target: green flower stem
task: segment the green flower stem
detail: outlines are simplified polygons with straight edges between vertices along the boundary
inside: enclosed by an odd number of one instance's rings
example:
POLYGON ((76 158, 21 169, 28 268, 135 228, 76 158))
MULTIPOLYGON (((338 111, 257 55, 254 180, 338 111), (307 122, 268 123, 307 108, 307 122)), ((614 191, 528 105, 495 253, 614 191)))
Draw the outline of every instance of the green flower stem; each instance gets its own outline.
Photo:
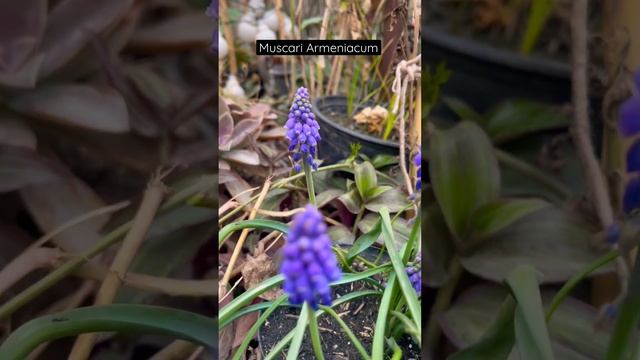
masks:
POLYGON ((440 327, 437 321, 438 316, 440 313, 448 308, 451 301, 460 278, 463 272, 462 266, 457 258, 453 258, 449 269, 450 279, 438 292, 433 306, 429 318, 430 319, 426 329, 426 340, 425 345, 427 349, 435 349, 438 343, 440 336, 440 327))
POLYGON ((309 314, 309 328, 312 345, 316 358, 320 360, 324 360, 324 357, 318 327, 317 319, 313 310, 310 306, 306 306, 309 314))
MULTIPOLYGON (((279 353, 283 351, 286 346, 290 343, 295 333, 295 329, 291 331, 278 342, 265 357, 264 360, 271 360, 275 358, 279 353)), ((348 294, 334 301, 331 307, 336 307, 340 305, 364 296, 380 296, 381 294, 376 291, 367 290, 348 294)), ((325 313, 321 310, 317 310, 314 314, 316 318, 325 313)))
POLYGON ((315 191, 312 174, 312 170, 309 164, 306 163, 306 161, 303 161, 304 166, 304 170, 306 181, 308 194, 310 203, 315 207, 317 204, 315 195, 315 191))
MULTIPOLYGON (((246 202, 238 206, 230 211, 219 219, 217 223, 221 224, 227 221, 236 214, 241 211, 251 203, 258 198, 259 194, 257 194, 252 197, 246 202)), ((304 175, 303 173, 299 173, 280 180, 272 184, 271 189, 276 189, 284 187, 287 184, 295 180, 302 178, 304 175)), ((321 167, 319 167, 316 172, 328 171, 341 170, 347 169, 352 167, 352 164, 347 164, 342 163, 321 167)))
POLYGON ((301 310, 291 343, 288 354, 287 355, 286 360, 297 360, 298 356, 302 343, 306 327, 309 321, 309 305, 305 301, 301 310))
POLYGON ((321 309, 335 319, 349 338, 360 354, 362 358, 366 360, 371 360, 369 355, 364 347, 354 334, 349 327, 333 309, 329 307, 321 306, 321 309))
POLYGON ((564 300, 571 292, 575 288, 579 282, 586 278, 593 272, 601 267, 606 265, 615 260, 620 254, 619 250, 613 250, 597 259, 586 268, 579 272, 566 282, 553 298, 546 314, 546 322, 548 323, 551 319, 555 311, 564 300))

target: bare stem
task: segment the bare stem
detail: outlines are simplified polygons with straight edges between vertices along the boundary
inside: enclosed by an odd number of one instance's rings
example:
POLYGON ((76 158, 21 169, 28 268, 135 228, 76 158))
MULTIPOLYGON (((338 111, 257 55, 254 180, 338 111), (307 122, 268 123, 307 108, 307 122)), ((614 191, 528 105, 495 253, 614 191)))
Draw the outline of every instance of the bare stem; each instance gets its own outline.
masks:
POLYGON ((580 158, 584 168, 585 176, 588 182, 602 227, 605 229, 614 223, 614 216, 605 178, 596 157, 590 134, 589 120, 588 75, 587 71, 588 59, 588 37, 587 22, 588 0, 575 0, 573 4, 573 10, 571 22, 572 32, 572 60, 573 64, 572 77, 572 88, 574 119, 572 135, 580 158))

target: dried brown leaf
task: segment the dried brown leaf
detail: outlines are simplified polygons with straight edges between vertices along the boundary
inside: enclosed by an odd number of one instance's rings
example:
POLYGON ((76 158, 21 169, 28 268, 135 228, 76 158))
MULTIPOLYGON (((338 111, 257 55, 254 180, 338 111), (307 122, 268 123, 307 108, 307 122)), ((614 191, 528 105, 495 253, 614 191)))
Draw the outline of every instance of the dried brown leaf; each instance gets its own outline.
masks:
MULTIPOLYGON (((270 277, 274 276, 277 271, 273 259, 265 253, 261 253, 254 257, 247 254, 247 260, 242 269, 242 273, 245 289, 251 289, 270 277)), ((283 294, 282 289, 278 288, 273 288, 260 295, 260 297, 267 300, 275 300, 283 294)))

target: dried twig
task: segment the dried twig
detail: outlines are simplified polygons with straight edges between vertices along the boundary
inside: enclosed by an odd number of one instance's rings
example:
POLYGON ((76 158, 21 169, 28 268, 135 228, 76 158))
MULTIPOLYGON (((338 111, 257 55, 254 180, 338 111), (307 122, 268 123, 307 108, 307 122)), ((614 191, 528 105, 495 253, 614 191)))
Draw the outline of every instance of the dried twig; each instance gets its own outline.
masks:
MULTIPOLYGON (((153 292, 171 296, 200 297, 212 297, 216 296, 215 286, 217 281, 213 279, 202 280, 184 279, 175 279, 135 273, 127 273, 119 279, 122 281, 122 285, 148 292, 153 292)), ((87 279, 103 281, 111 271, 105 267, 94 263, 87 263, 74 274, 87 279)))
MULTIPOLYGON (((155 215, 159 208, 166 190, 161 181, 163 176, 159 174, 153 178, 144 194, 142 202, 134 218, 133 225, 123 241, 122 245, 116 255, 110 268, 111 272, 106 276, 99 290, 94 303, 96 305, 103 305, 110 304, 115 297, 125 275, 144 239, 146 234, 154 219, 155 215)), ((87 359, 93 347, 94 342, 96 338, 96 334, 85 334, 78 337, 71 351, 70 358, 76 360, 82 360, 87 359)))
POLYGON ((149 360, 172 360, 183 359, 188 356, 196 350, 198 346, 187 341, 181 340, 175 340, 151 357, 149 360))
MULTIPOLYGON (((244 229, 241 234, 239 239, 235 247, 230 260, 222 280, 219 285, 220 291, 225 292, 219 295, 225 296, 226 291, 226 286, 228 283, 234 266, 240 254, 243 245, 245 240, 248 235, 250 229, 244 229)), ((252 209, 249 216, 249 221, 255 218, 258 209, 261 205, 269 190, 271 185, 271 178, 267 178, 256 202, 254 209, 252 209)))

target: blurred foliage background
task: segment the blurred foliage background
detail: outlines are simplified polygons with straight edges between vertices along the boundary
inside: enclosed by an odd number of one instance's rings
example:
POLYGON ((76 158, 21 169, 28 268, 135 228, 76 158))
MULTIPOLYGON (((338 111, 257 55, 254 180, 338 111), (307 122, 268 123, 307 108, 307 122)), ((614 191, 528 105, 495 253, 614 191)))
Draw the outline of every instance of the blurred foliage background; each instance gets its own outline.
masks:
MULTIPOLYGON (((132 217, 151 174, 160 167, 174 169, 165 180, 171 193, 213 172, 216 129, 217 65, 210 47, 214 22, 206 14, 207 0, 159 0, 145 1, 123 0, 3 0, 0 4, 0 269, 4 267, 43 235, 79 216, 108 205, 125 201, 117 212, 106 212, 54 236, 47 247, 63 250, 62 258, 82 253, 96 243, 109 230, 132 217)), ((149 275, 191 278, 213 277, 213 245, 207 248, 215 230, 213 209, 201 206, 181 206, 157 218, 134 262, 132 271, 149 275)), ((68 305, 72 299, 90 302, 91 282, 72 275, 9 316, 0 319, 0 340, 25 321, 68 305)), ((151 337, 135 340, 117 337, 96 346, 96 358, 146 358, 165 345, 166 340, 151 337)), ((117 302, 166 304, 211 315, 215 306, 210 298, 165 297, 151 293, 128 289, 120 292, 117 302)), ((62 259, 46 257, 30 264, 36 271, 21 279, 16 273, 0 272, 0 303, 4 303, 36 281, 62 259)), ((65 359, 70 341, 57 342, 42 351, 41 359, 65 359)), ((93 264, 109 265, 112 254, 108 252, 93 264)))

